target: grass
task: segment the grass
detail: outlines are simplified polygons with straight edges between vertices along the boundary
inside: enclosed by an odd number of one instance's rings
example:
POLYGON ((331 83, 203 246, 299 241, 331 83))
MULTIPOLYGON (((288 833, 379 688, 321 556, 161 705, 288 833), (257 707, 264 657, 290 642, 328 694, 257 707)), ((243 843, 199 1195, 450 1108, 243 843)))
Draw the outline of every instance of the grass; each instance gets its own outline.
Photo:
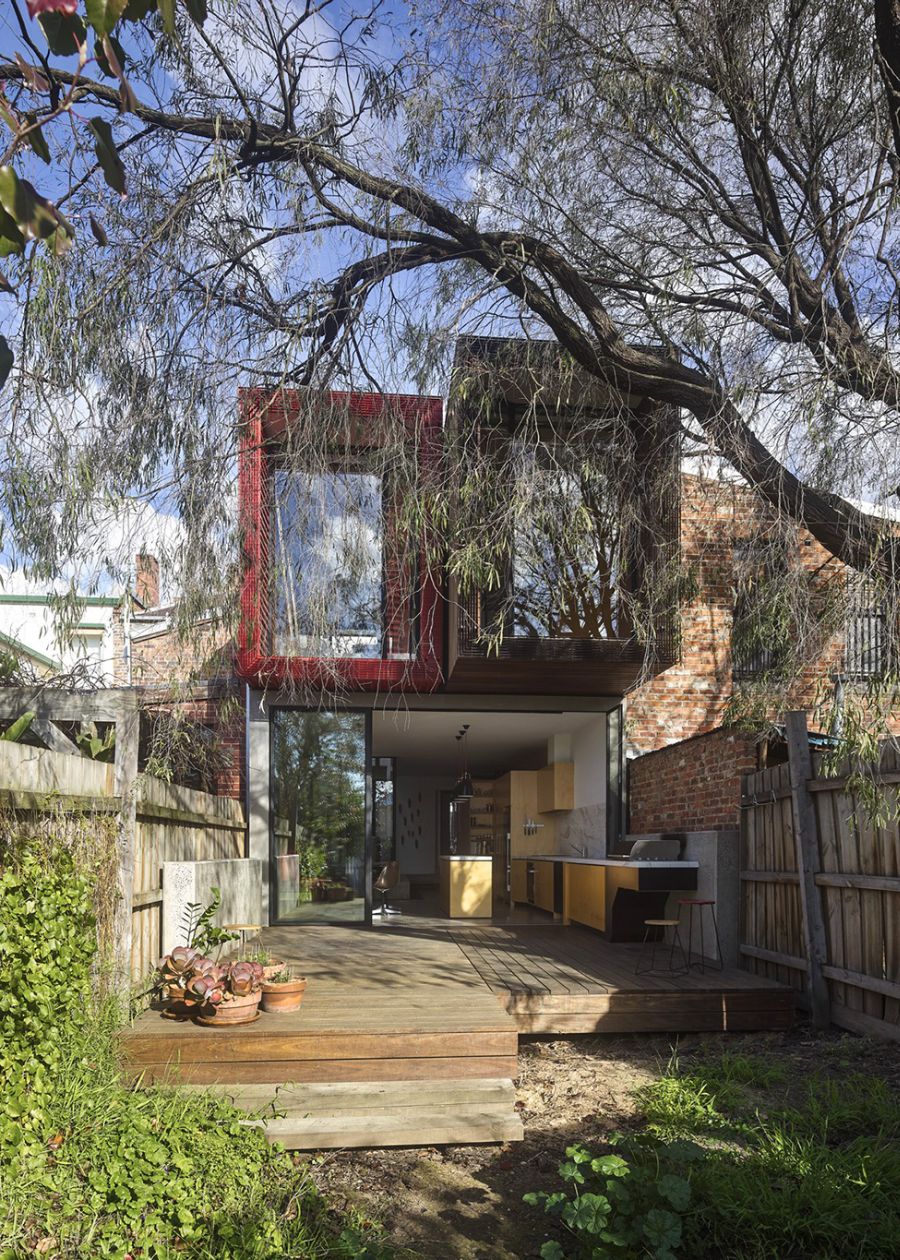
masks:
POLYGON ((900 1252, 900 1099, 881 1076, 852 1069, 859 1064, 849 1046, 838 1057, 825 1053, 825 1042, 815 1070, 795 1069, 767 1054, 747 1054, 709 1047, 685 1061, 674 1054, 658 1079, 634 1092, 639 1111, 633 1133, 609 1135, 608 1151, 594 1152, 573 1144, 559 1170, 561 1190, 528 1194, 525 1201, 542 1209, 559 1233, 540 1248, 542 1260, 777 1260, 893 1260, 900 1252))
POLYGON ((856 1072, 816 1070, 794 1085, 782 1065, 764 1055, 740 1055, 728 1052, 682 1064, 674 1057, 661 1079, 637 1091, 644 1126, 635 1146, 636 1158, 654 1158, 654 1144, 690 1139, 700 1150, 690 1166, 692 1206, 684 1221, 684 1241, 679 1255, 698 1257, 729 1255, 737 1260, 764 1260, 796 1258, 878 1260, 896 1257, 900 1235, 900 1101, 881 1078, 856 1072))
POLYGON ((38 1118, 21 1117, 24 1140, 0 1149, 0 1260, 18 1260, 27 1256, 161 1260, 176 1256, 199 1260, 339 1260, 387 1257, 374 1228, 367 1222, 333 1214, 309 1181, 305 1167, 268 1144, 260 1132, 238 1122, 244 1116, 219 1099, 163 1087, 131 1090, 122 1086, 115 1057, 115 1020, 108 1009, 89 1026, 70 1033, 52 1092, 42 1100, 38 1118))

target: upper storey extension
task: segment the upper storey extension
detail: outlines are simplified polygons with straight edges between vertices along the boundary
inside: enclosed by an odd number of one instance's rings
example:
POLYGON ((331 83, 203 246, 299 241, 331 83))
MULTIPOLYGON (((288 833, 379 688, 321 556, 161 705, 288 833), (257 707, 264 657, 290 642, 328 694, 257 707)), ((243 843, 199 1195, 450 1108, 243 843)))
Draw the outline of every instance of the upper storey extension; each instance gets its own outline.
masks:
POLYGON ((307 685, 318 689, 622 695, 644 674, 667 667, 677 656, 674 597, 678 552, 678 445, 672 414, 639 398, 613 394, 566 367, 552 343, 462 338, 458 344, 449 401, 404 395, 247 390, 242 393, 240 491, 245 560, 239 669, 258 686, 307 685))

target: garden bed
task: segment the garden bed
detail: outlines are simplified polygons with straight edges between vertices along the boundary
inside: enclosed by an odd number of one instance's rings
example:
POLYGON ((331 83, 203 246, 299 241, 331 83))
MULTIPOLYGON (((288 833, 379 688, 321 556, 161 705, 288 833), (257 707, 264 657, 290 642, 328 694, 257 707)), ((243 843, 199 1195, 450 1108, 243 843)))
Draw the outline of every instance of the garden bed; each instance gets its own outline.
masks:
MULTIPOLYGON (((893 1255, 878 1241, 900 1227, 896 1194, 890 1209, 879 1191, 868 1198, 843 1184, 847 1148, 860 1143, 859 1159, 896 1191, 900 1160, 876 1158, 876 1132, 880 1125, 888 1137, 900 1119, 900 1047, 836 1032, 814 1034, 801 1026, 789 1033, 680 1038, 674 1064, 670 1040, 643 1036, 534 1041, 521 1044, 518 1098, 526 1128, 525 1142, 509 1148, 464 1147, 330 1154, 313 1162, 313 1177, 332 1202, 345 1203, 381 1219, 401 1256, 463 1260, 522 1260, 540 1255, 542 1245, 557 1239, 571 1256, 579 1254, 567 1230, 537 1207, 522 1204, 525 1193, 565 1189, 556 1172, 569 1146, 577 1142, 598 1153, 608 1153, 610 1134, 649 1135, 654 1125, 674 1141, 685 1137, 728 1158, 714 1173, 726 1177, 725 1188, 743 1195, 756 1223, 738 1222, 729 1249, 703 1226, 711 1250, 688 1249, 674 1254, 743 1257, 877 1257, 893 1255), (774 1147, 796 1136, 804 1145, 761 1173, 759 1157, 732 1170, 728 1160, 750 1150, 754 1139, 739 1126, 755 1126, 759 1115, 776 1135, 762 1157, 771 1162, 774 1147), (817 1115, 816 1098, 826 1105, 817 1115)), ((697 1190, 688 1214, 703 1212, 697 1190)))

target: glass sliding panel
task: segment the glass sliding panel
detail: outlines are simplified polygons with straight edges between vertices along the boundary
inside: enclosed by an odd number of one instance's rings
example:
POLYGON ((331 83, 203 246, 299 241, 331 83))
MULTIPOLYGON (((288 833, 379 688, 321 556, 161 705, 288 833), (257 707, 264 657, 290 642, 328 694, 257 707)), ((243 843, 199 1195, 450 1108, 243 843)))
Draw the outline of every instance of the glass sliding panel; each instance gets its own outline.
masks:
POLYGON ((381 658, 384 653, 385 623, 383 557, 384 551, 384 526, 381 477, 366 472, 338 471, 307 473, 281 470, 274 476, 272 580, 273 653, 284 656, 340 658, 381 658))
POLYGON ((365 712, 330 712, 275 709, 272 718, 272 783, 273 877, 275 881, 273 909, 278 921, 311 922, 359 922, 365 918, 367 807, 367 720, 365 712))
POLYGON ((373 768, 373 869, 376 870, 396 858, 395 813, 395 759, 391 757, 375 757, 372 762, 373 768))

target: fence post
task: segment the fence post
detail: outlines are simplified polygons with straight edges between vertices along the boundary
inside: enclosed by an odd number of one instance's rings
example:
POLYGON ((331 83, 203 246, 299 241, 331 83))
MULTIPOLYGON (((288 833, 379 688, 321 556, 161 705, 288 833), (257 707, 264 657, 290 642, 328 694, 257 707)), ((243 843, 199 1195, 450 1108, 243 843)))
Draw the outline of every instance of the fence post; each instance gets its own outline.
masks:
POLYGON ((830 1024, 830 997, 823 969, 827 961, 827 943, 820 895, 815 880, 820 865, 819 846, 815 807, 806 782, 813 777, 812 760, 809 745, 806 716, 803 711, 786 713, 786 732, 788 751, 793 825, 803 923, 804 940, 808 967, 807 974, 812 1022, 817 1028, 830 1024))
POLYGON ((139 704, 137 694, 123 699, 116 712, 115 769, 115 793, 119 800, 117 883, 118 894, 115 921, 115 987, 126 992, 131 982, 131 966, 133 919, 133 892, 135 849, 136 809, 135 791, 138 766, 139 730, 139 704))

